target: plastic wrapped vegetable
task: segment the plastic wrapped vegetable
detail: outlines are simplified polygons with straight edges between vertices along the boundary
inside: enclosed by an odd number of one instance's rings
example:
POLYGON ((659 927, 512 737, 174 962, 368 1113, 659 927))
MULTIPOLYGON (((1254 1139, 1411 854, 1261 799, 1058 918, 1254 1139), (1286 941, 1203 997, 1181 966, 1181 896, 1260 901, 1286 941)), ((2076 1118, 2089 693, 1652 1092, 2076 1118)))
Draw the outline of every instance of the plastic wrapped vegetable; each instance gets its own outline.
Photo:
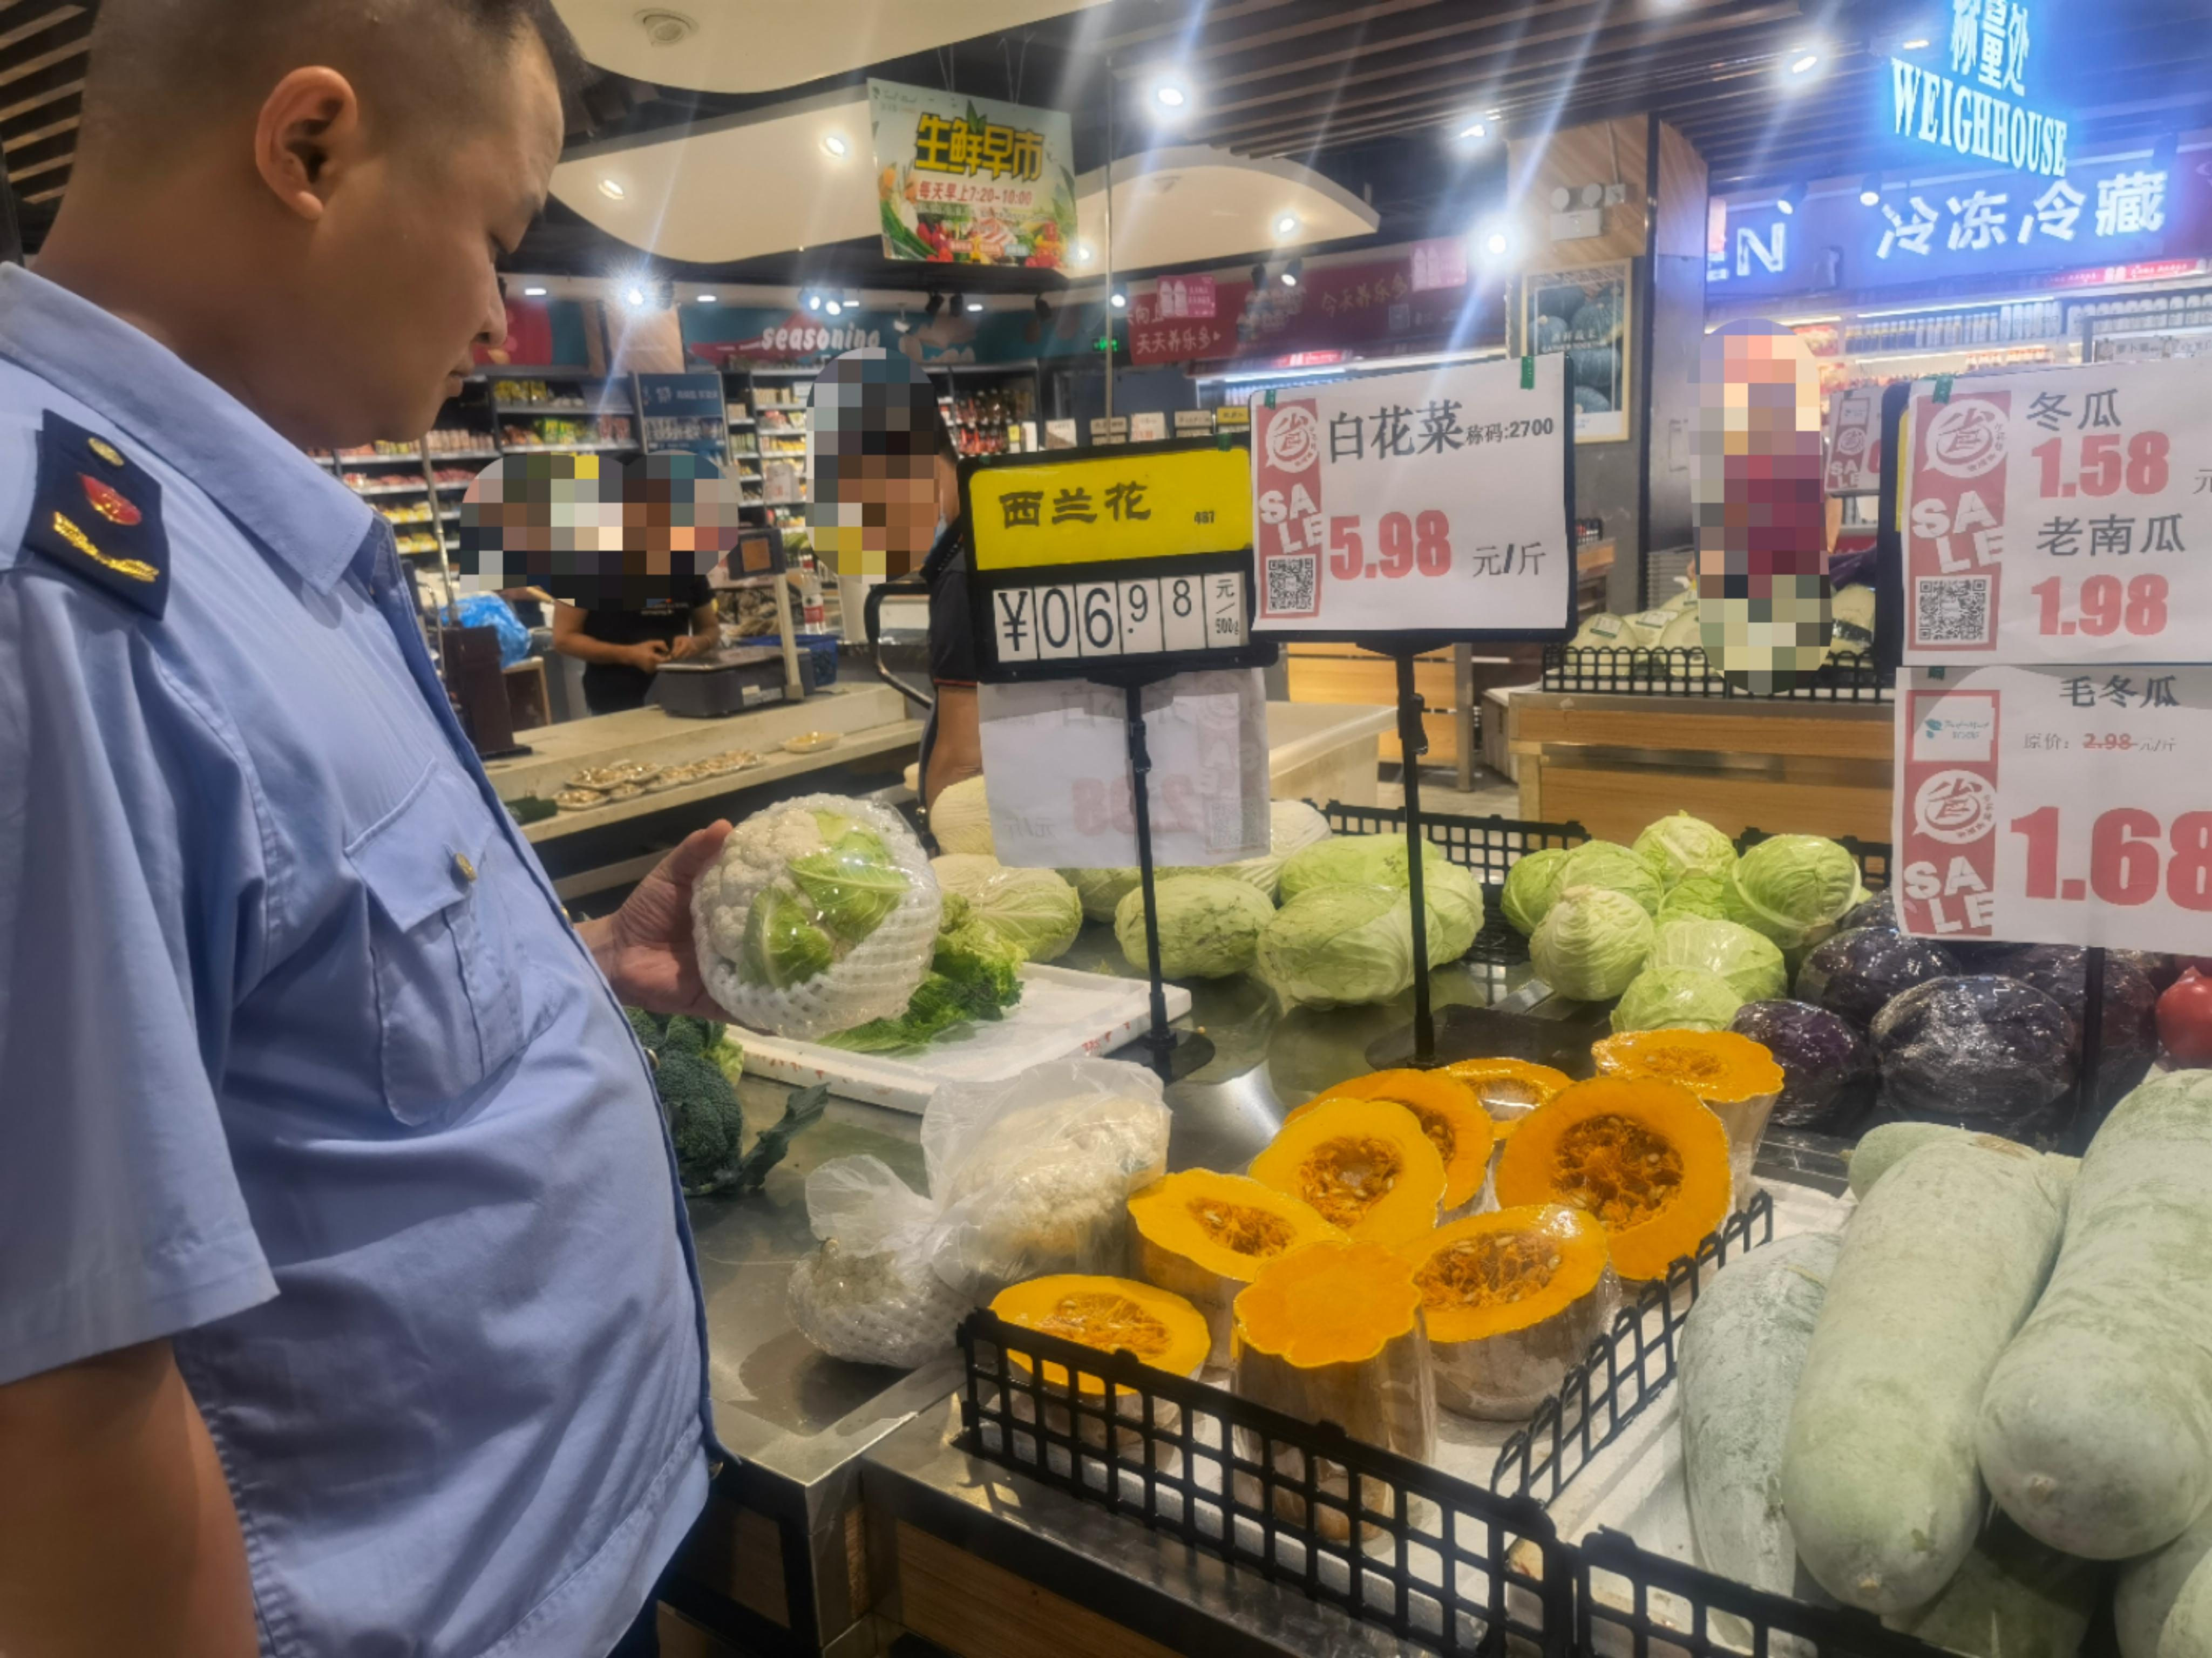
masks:
POLYGON ((1501 894, 1501 910, 1509 924, 1525 937, 1533 934, 1556 899, 1559 889, 1561 872, 1569 854, 1569 848, 1548 848, 1523 854, 1509 870, 1501 894))
POLYGON ((1564 889, 1530 942, 1531 957, 1539 975, 1559 994, 1577 1000, 1607 1000, 1620 994, 1643 969, 1653 947, 1655 931, 1650 917, 1635 898, 1604 887, 1573 886, 1564 889))
POLYGON ((2074 1082, 2073 1023, 2063 1007, 2045 993, 2019 981, 1988 975, 1934 979, 1908 990, 1888 1004, 1873 1022, 1871 1033, 1887 1107, 1905 1116, 1964 1127, 2033 1145, 2046 1140, 2056 1127, 2051 1110, 2074 1082))
POLYGON ((1481 887, 1469 871, 1447 860, 1425 865, 1424 888, 1426 943, 1431 968, 1456 960, 1466 954, 1479 933, 1485 918, 1481 887))
POLYGON ((1894 900, 1888 890, 1871 894, 1856 904, 1839 919, 1837 924, 1838 932, 1864 928, 1875 928, 1893 932, 1901 930, 1894 900))
POLYGON ((1022 951, 997 930, 977 920, 968 901, 957 893, 946 893, 929 969, 900 1017, 873 1020, 823 1039, 826 1045, 858 1052, 893 1053, 917 1048, 970 1021, 996 1021, 1020 1000, 1022 951))
POLYGON ((1648 914, 1656 912, 1663 896, 1660 879, 1641 856, 1612 841, 1592 840, 1571 849, 1560 872, 1560 891, 1577 887, 1597 887, 1624 894, 1635 901, 1648 914))
POLYGON ((1649 967, 1629 982, 1610 1018, 1615 1033, 1663 1029, 1726 1029, 1743 999, 1729 981, 1718 975, 1697 967, 1649 967))
POLYGON ((1714 826, 1682 811, 1651 823, 1638 836, 1632 848, 1659 878, 1663 889, 1670 890, 1687 876, 1724 877, 1737 859, 1735 847, 1729 838, 1714 826))
POLYGON ((1814 945, 1799 969, 1795 983, 1796 999, 1822 1006, 1864 1029, 1886 1005, 1905 990, 1932 979, 1956 975, 1957 968, 1942 947, 1892 930, 1867 928, 1838 932, 1814 945))
POLYGON ((1410 903, 1405 892, 1382 887, 1330 885, 1315 888, 1288 900, 1261 932, 1256 953, 1257 969, 1286 1007, 1364 1005, 1389 1001, 1413 984, 1413 967, 1410 903))
POLYGON ((1786 952, 1805 950, 1834 931, 1838 920, 1859 900, 1858 870, 1853 856, 1836 842, 1811 835, 1782 835, 1763 841, 1743 855, 1727 879, 1725 892, 1729 917, 1766 935, 1786 952))
POLYGON ((1876 1072, 1872 1051, 1864 1035, 1837 1014, 1805 1002, 1765 999, 1739 1007, 1729 1029, 1765 1046, 1784 1070, 1785 1082, 1770 1121, 1781 1126, 1840 1133, 1862 1117, 1871 1102, 1876 1072))
POLYGON ((1073 868, 1059 872, 1077 893, 1085 920, 1111 923, 1121 898, 1139 884, 1139 870, 1130 868, 1073 868))
MULTIPOLYGON (((2101 1103, 2112 1104, 2142 1080, 2157 1051, 2155 1017, 2159 992, 2142 958, 2131 952, 2107 951, 2104 985, 2098 1091, 2101 1103)), ((2076 1029, 2074 1055, 2078 1062, 2087 1010, 2087 964, 2085 950, 2070 946, 2022 944, 1998 959, 1990 970, 2034 986, 2064 1006, 2076 1029)))
MULTIPOLYGON (((1163 976, 1170 979, 1225 977, 1248 970, 1255 961, 1260 934, 1274 917, 1275 909, 1261 890, 1229 874, 1199 872, 1175 875, 1155 883, 1163 976)), ((1141 885, 1125 895, 1116 910, 1114 926, 1126 961, 1142 972, 1149 967, 1141 885)))
POLYGON ((1650 968, 1697 968, 1727 979, 1741 1001, 1769 999, 1782 995, 1788 986, 1781 950, 1763 935, 1739 925, 1723 920, 1686 917, 1661 921, 1656 929, 1650 968))
MULTIPOLYGON (((1304 847, 1284 863, 1279 881, 1279 895, 1285 903, 1314 889, 1328 886, 1374 885, 1404 890, 1408 887, 1407 841, 1401 834, 1336 837, 1304 847)), ((1425 874, 1451 865, 1443 850, 1432 842, 1425 842, 1425 874)))
POLYGON ((975 777, 953 783, 940 793, 930 807, 928 817, 931 831, 944 853, 994 855, 995 848, 983 778, 975 777))
POLYGON ((932 867, 943 890, 966 898, 976 920, 994 929, 1031 962, 1051 962, 1065 953, 1079 932, 1085 919, 1078 894, 1054 870, 1006 867, 988 854, 947 854, 933 860, 932 867))
POLYGON ((694 890, 693 913, 697 955, 709 994, 740 1023, 779 1035, 805 1039, 901 1013, 928 970, 942 910, 939 890, 919 842, 897 814, 871 802, 813 794, 768 808, 741 823, 694 890))
POLYGON ((786 1300, 796 1328, 831 1357, 910 1369, 951 1345, 957 1323, 969 1308, 969 1298, 943 1281, 932 1268, 927 1253, 937 1209, 876 1157, 859 1155, 826 1162, 810 1174, 806 1187, 809 1222, 822 1247, 793 1266, 786 1300))

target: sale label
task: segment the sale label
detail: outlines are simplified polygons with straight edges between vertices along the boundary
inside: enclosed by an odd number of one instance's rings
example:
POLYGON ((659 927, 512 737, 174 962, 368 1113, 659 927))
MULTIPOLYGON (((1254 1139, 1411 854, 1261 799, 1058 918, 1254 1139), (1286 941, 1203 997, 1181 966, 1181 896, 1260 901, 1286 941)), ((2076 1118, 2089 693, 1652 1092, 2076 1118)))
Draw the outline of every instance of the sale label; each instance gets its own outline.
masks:
POLYGON ((2212 428, 2201 416, 2202 392, 2190 362, 2117 363, 1979 375, 1954 389, 1932 381, 1916 386, 1908 408, 1899 500, 1908 600, 1905 659, 1909 663, 2212 661, 2212 428))
POLYGON ((2212 936, 2212 667, 2077 665, 1910 670, 1899 685, 1894 883, 1904 930, 1933 938, 1976 938, 2203 953, 2212 936))
POLYGON ((1259 590, 1254 633, 1334 639, 1400 633, 1566 639, 1572 632, 1574 576, 1570 476, 1573 440, 1562 355, 1410 372, 1253 398, 1253 471, 1259 590))
POLYGON ((1825 493, 1832 496, 1876 493, 1881 489, 1881 388, 1860 387, 1839 391, 1831 399, 1826 436, 1825 493))

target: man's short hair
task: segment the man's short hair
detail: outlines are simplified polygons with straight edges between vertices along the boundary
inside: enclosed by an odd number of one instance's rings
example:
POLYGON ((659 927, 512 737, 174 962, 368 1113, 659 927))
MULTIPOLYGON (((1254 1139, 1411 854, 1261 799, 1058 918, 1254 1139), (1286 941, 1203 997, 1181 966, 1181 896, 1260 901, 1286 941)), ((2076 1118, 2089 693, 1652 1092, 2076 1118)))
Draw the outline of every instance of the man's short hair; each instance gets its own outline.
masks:
POLYGON ((548 53, 568 106, 572 106, 588 71, 574 40, 550 0, 105 0, 92 34, 82 116, 83 148, 95 159, 111 155, 136 158, 168 145, 198 122, 225 118, 248 100, 254 106, 292 69, 325 64, 351 79, 371 118, 447 123, 476 107, 513 46, 533 36, 548 53))

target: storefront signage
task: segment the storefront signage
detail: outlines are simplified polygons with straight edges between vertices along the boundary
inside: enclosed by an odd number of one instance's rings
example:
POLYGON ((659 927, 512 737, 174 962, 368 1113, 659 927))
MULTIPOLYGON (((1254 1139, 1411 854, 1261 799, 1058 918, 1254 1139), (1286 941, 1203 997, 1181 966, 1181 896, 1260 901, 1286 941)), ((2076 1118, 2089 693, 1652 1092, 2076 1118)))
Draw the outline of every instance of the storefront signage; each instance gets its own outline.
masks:
POLYGON ((1955 386, 1925 381, 1914 386, 1899 443, 1907 465, 1899 496, 1908 597, 1905 660, 1917 664, 1984 662, 2089 664, 2212 661, 2212 428, 2203 421, 2201 376, 2194 362, 2107 364, 1978 375, 1955 386))
POLYGON ((1452 237, 1416 242, 1410 253, 1410 287, 1414 293, 1464 288, 1468 279, 1467 240, 1463 238, 1452 237))
POLYGON ((1571 529, 1571 404, 1563 355, 1402 373, 1284 393, 1255 393, 1251 402, 1253 471, 1261 585, 1255 632, 1294 637, 1364 638, 1392 633, 1565 639, 1573 628, 1574 564, 1571 529))
POLYGON ((1952 176, 1940 182, 1911 181, 1882 188, 1874 206, 1860 203, 1857 180, 1808 197, 1785 215, 1770 192, 1728 197, 1723 234, 1708 263, 1708 280, 1717 295, 1746 298, 1929 282, 1965 276, 2008 276, 2098 268, 2088 281, 2110 281, 2103 267, 2138 264, 2212 248, 2212 181, 2196 166, 2203 155, 2168 146, 2075 163, 2057 179, 2020 172, 1952 176))
POLYGON ((2212 922, 2212 668, 2164 666, 2012 666, 1912 670, 1899 681, 1894 881, 1905 930, 1916 935, 2201 952, 2212 922))
POLYGON ((1217 282, 1213 277, 1204 276, 1162 276, 1156 285, 1152 310, 1158 319, 1212 319, 1217 316, 1217 282))
POLYGON ((891 259, 1062 269, 1076 232, 1071 123, 1067 113, 871 79, 868 85, 884 255, 891 259))
POLYGON ((2032 43, 2030 8, 2016 0, 1953 0, 1953 24, 1949 38, 1948 75, 1893 57, 1888 84, 1892 130, 1899 138, 2050 178, 2066 173, 2068 123, 2025 105, 2027 65, 2032 43))
POLYGON ((1409 254, 1389 258, 1307 268, 1296 288, 1272 281, 1255 288, 1248 280, 1222 281, 1214 284, 1214 309, 1211 317, 1178 316, 1163 308, 1161 295, 1151 291, 1133 295, 1129 313, 1130 361, 1139 367, 1237 358, 1276 358, 1296 352, 1370 347, 1419 339, 1481 337, 1485 320, 1467 315, 1477 296, 1466 284, 1418 290, 1409 254))
POLYGON ((955 314, 948 307, 938 316, 845 307, 838 319, 805 310, 722 305, 683 307, 680 319, 685 347, 694 361, 730 367, 818 365, 846 351, 871 346, 894 349, 926 367, 939 363, 1015 363, 1084 355, 1103 325, 1103 307, 1073 305, 1056 308, 1042 324, 1026 303, 1019 308, 955 314))

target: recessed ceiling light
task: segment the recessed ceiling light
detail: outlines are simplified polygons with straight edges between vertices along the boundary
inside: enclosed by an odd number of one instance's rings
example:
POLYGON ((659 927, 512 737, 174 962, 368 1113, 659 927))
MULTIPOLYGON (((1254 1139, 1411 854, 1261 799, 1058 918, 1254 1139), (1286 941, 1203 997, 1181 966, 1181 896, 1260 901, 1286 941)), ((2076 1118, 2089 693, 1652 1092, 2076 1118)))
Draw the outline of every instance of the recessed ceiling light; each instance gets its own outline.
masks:
POLYGON ((1790 60, 1788 66, 1790 74, 1795 76, 1802 76, 1812 71, 1821 61, 1820 55, 1817 52, 1808 50, 1800 52, 1790 60))
POLYGON ((1113 308, 1119 310, 1126 308, 1127 302, 1127 295, 1124 290, 1117 288, 1109 295, 1109 302, 1113 308))
POLYGON ((1462 140, 1480 140, 1486 137, 1490 131, 1486 121, 1476 119, 1468 123, 1459 130, 1457 136, 1462 140))
POLYGON ((538 298, 546 296, 549 290, 543 285, 526 286, 522 291, 526 297, 538 298))
POLYGON ((835 298, 830 298, 824 302, 823 307, 829 315, 835 317, 842 314, 843 308, 842 301, 835 298))
POLYGON ((1274 232, 1279 237, 1286 237, 1292 234, 1299 228, 1300 221, 1296 214, 1285 213, 1279 216, 1274 222, 1274 232))
POLYGON ((599 182, 599 188, 602 194, 611 199, 618 201, 625 199, 628 192, 625 187, 612 177, 603 176, 599 182))
POLYGON ((841 133, 832 132, 824 136, 821 141, 821 148, 833 158, 842 158, 849 153, 849 144, 841 133))
POLYGON ((1178 110, 1187 106, 1188 95, 1183 86, 1173 81, 1162 81, 1155 85, 1153 91, 1156 102, 1165 109, 1178 110))
POLYGON ((1881 198, 1881 180, 1877 175, 1869 174, 1863 181, 1858 198, 1862 205, 1870 207, 1878 205, 1881 198))
POLYGON ((819 311, 823 308, 823 301, 821 295, 817 294, 805 296, 805 307, 811 311, 819 311))
POLYGON ((702 292, 696 295, 696 302, 702 305, 711 305, 718 302, 718 297, 715 294, 702 292))
POLYGON ((1900 49, 1907 51, 1925 50, 1930 44, 1930 39, 1926 37, 1917 37, 1900 42, 1900 49))
POLYGON ((633 285, 625 290, 623 296, 625 302, 633 308, 643 308, 648 301, 647 292, 641 286, 633 285))
POLYGON ((1792 185, 1778 192, 1775 205, 1778 210, 1785 216, 1794 216, 1799 204, 1806 198, 1806 188, 1802 185, 1792 185))
POLYGON ((969 313, 981 313, 985 308, 981 301, 970 298, 966 301, 965 309, 969 313))

